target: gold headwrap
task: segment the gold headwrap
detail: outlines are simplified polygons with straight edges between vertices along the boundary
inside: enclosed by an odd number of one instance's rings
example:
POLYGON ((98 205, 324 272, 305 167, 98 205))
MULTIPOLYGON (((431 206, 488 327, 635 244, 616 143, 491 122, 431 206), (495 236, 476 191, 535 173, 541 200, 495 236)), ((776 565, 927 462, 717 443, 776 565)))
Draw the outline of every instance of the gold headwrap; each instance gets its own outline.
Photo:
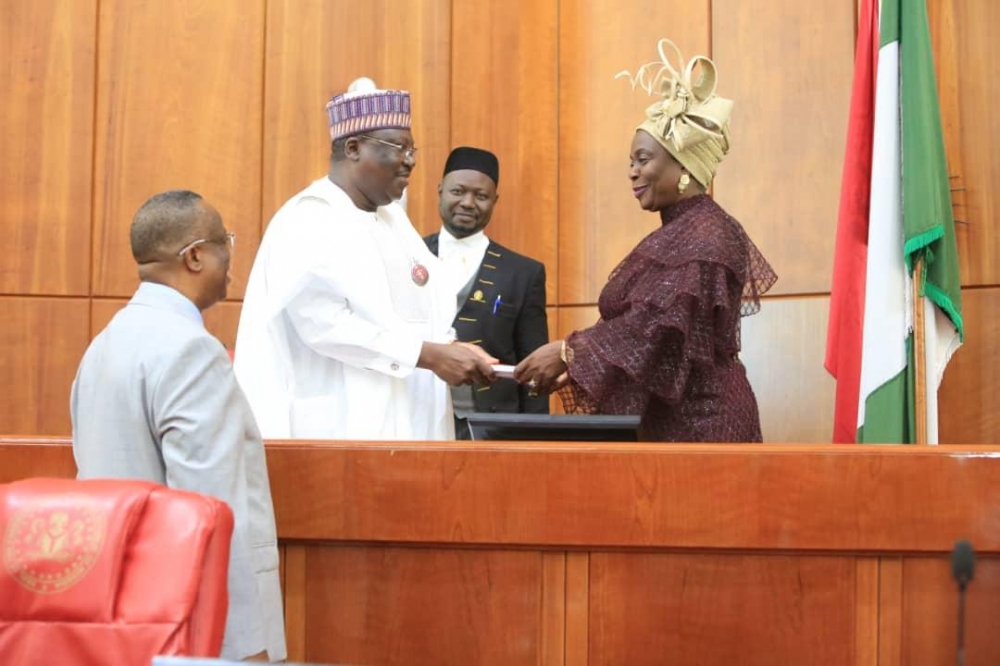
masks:
POLYGON ((662 99, 647 107, 646 118, 637 128, 650 134, 700 183, 707 188, 713 179, 718 164, 729 150, 729 119, 733 106, 733 101, 715 95, 717 72, 713 60, 703 56, 696 56, 685 65, 679 48, 669 39, 661 39, 658 43, 659 62, 651 62, 639 68, 634 76, 627 71, 619 72, 615 78, 628 77, 634 89, 639 86, 652 96, 657 85, 662 99), (665 54, 664 46, 669 46, 673 51, 679 66, 675 68, 665 54), (691 82, 695 69, 700 66, 697 82, 691 82))

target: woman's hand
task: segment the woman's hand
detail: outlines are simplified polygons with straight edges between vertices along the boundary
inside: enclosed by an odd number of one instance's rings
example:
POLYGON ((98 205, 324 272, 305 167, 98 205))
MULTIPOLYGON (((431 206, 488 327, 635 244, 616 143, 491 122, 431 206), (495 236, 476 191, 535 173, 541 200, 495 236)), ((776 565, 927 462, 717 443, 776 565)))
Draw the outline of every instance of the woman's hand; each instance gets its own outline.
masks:
POLYGON ((538 348, 518 364, 514 372, 514 378, 519 382, 529 387, 529 394, 547 394, 565 384, 568 378, 561 377, 566 374, 567 366, 560 357, 562 342, 557 340, 538 348))

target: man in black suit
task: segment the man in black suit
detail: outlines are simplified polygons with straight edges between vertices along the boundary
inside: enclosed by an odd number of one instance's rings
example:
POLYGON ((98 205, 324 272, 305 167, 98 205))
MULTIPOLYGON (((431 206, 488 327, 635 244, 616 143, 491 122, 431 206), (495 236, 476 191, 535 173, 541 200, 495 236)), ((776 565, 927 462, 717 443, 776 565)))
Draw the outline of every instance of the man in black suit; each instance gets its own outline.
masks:
MULTIPOLYGON (((499 163, 494 153, 476 148, 458 147, 448 156, 439 190, 439 210, 443 225, 440 233, 425 237, 426 244, 449 268, 455 284, 459 309, 454 325, 459 340, 480 345, 503 364, 515 365, 538 347, 548 342, 544 264, 514 252, 488 239, 484 233, 498 198, 499 163)), ((452 388, 457 439, 470 439, 466 417, 472 412, 549 413, 548 397, 529 395, 529 389, 508 379, 501 379, 487 386, 461 386, 452 388)))

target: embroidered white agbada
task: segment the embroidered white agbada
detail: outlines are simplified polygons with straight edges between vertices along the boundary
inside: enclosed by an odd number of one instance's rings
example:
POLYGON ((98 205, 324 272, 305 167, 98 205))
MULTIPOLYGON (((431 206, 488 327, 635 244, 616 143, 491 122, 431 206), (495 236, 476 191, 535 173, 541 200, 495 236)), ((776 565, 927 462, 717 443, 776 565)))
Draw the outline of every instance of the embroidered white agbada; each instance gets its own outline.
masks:
POLYGON ((265 438, 392 440, 453 439, 452 409, 447 384, 427 369, 415 368, 423 341, 448 342, 454 337, 451 324, 456 313, 455 295, 437 258, 430 252, 397 202, 370 212, 358 209, 343 190, 324 177, 290 199, 276 214, 266 230, 252 268, 240 318, 235 354, 235 371, 265 438), (416 264, 426 268, 430 276, 424 287, 416 284, 410 274, 416 264))

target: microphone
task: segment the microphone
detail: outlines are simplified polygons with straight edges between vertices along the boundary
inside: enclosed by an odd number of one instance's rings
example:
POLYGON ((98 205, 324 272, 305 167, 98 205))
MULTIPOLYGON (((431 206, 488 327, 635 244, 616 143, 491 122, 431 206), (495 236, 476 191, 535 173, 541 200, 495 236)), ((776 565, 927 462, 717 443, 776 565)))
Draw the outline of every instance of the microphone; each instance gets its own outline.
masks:
POLYGON ((964 666, 964 634, 965 612, 965 593, 968 585, 974 578, 975 556, 973 548, 968 540, 962 539, 955 543, 951 559, 951 567, 952 575, 958 585, 958 615, 957 638, 957 651, 956 656, 958 666, 964 666))

